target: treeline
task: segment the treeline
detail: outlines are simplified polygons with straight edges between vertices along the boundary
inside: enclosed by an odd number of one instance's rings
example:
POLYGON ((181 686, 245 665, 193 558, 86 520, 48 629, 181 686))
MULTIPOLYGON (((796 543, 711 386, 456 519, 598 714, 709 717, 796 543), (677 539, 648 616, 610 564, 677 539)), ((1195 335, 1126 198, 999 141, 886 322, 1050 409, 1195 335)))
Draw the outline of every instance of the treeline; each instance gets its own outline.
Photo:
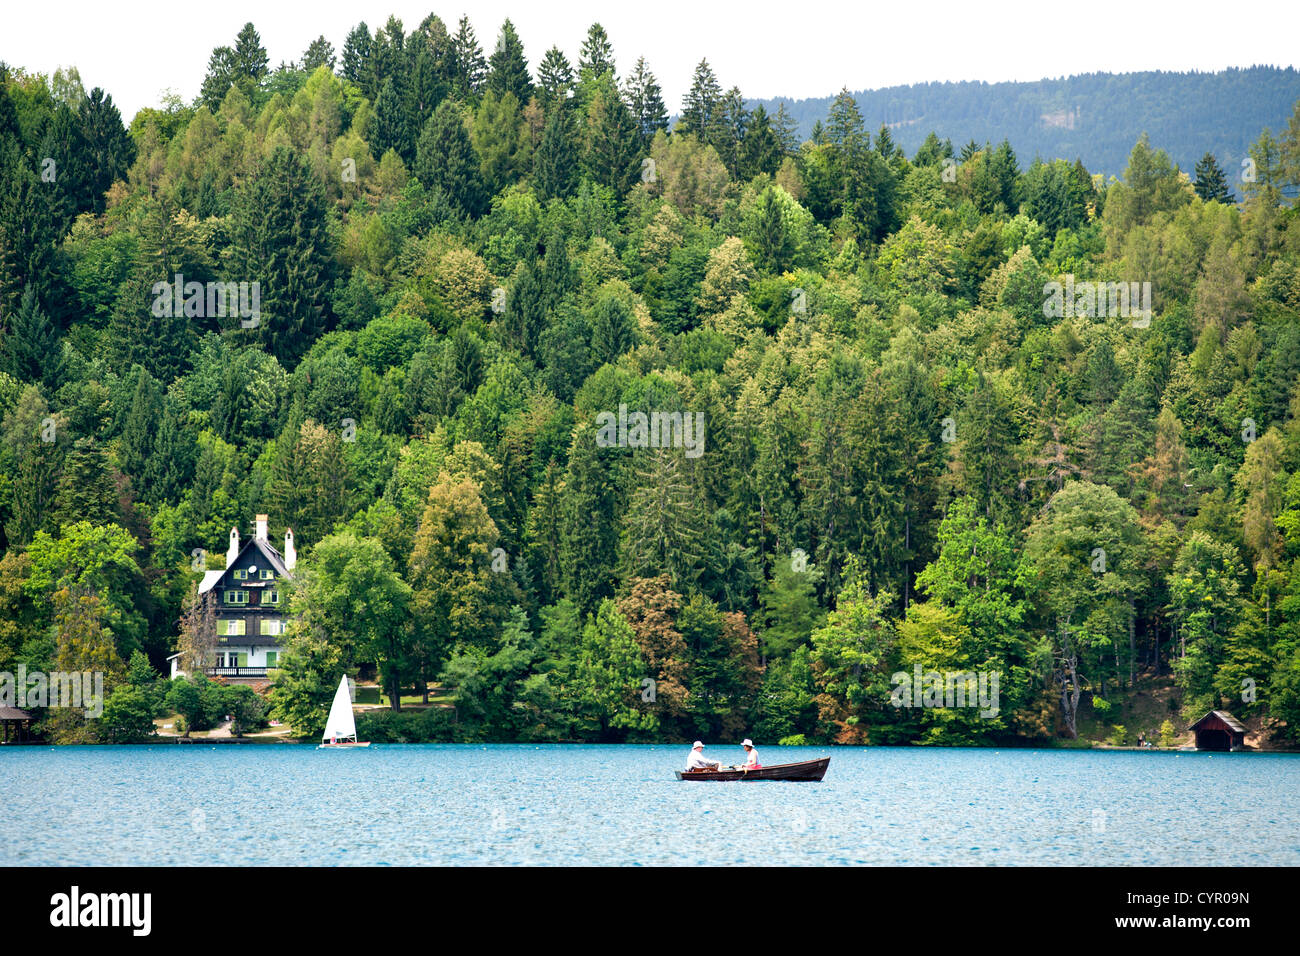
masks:
MULTIPOLYGON (((1144 131, 1186 171, 1208 151, 1237 178, 1261 130, 1283 126, 1300 94, 1300 74, 1292 67, 1253 66, 1210 73, 1153 71, 1115 74, 1095 73, 1026 82, 934 82, 854 92, 853 96, 870 128, 886 123, 899 146, 911 154, 931 131, 957 142, 1008 139, 1024 158, 1078 157, 1091 171, 1120 176, 1133 143, 1144 131)), ((783 106, 803 137, 811 137, 818 123, 823 124, 833 96, 798 100, 767 99, 751 101, 773 111, 783 106)))
MULTIPOLYGON (((338 55, 325 38, 274 70, 252 24, 214 54, 199 98, 139 112, 128 130, 103 91, 84 92, 74 70, 45 77, 6 68, 0 92, 0 670, 101 670, 128 728, 167 703, 142 670, 178 651, 192 673, 211 649, 193 594, 204 566, 221 567, 229 529, 269 513, 273 540, 292 526, 300 555, 291 629, 264 714, 317 733, 341 671, 375 671, 389 696, 450 694, 456 717, 386 718, 385 740, 435 733, 470 740, 731 739, 953 743, 1070 737, 1154 679, 1174 680, 1184 720, 1223 705, 1286 740, 1300 723, 1300 229, 1286 194, 1300 178, 1300 110, 1284 132, 1255 142, 1256 176, 1235 205, 1221 164, 1204 155, 1193 181, 1144 136, 1131 149, 1122 181, 1107 184, 1074 159, 1023 163, 1006 140, 960 149, 932 134, 908 155, 842 92, 812 139, 799 142, 790 117, 750 108, 702 62, 673 129, 649 65, 620 66, 605 31, 593 24, 574 63, 554 48, 532 66, 508 21, 487 57, 464 18, 454 31, 432 15, 408 35, 399 21, 352 30, 338 55), (899 707, 896 674, 998 674, 997 707, 899 707), (635 433, 637 413, 703 417, 702 454, 635 433), (1109 310, 1110 283, 1149 283, 1151 312, 1109 310), (1044 309, 1051 282, 1072 289, 1068 312, 1044 309), (598 421, 623 412, 629 423, 609 440, 598 421)), ((133 732, 40 714, 52 739, 129 738, 133 732)), ((198 680, 173 691, 201 716, 222 700, 198 680)))

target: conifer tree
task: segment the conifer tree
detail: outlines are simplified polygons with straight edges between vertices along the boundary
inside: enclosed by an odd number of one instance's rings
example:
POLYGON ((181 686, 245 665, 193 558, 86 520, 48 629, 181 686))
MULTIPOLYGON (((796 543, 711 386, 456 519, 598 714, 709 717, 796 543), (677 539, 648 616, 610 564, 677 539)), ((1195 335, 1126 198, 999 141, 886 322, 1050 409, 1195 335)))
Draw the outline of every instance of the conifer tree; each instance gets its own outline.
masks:
POLYGON ((476 97, 482 90, 487 74, 487 63, 468 18, 463 15, 458 24, 458 30, 452 41, 452 49, 454 66, 453 93, 462 98, 476 97))
POLYGON ((534 156, 534 177, 535 187, 541 200, 571 197, 577 188, 578 166, 578 152, 575 141, 576 135, 576 124, 570 108, 561 102, 548 115, 541 142, 534 156))
POLYGON ((367 24, 363 21, 350 31, 345 40, 341 60, 341 75, 352 83, 362 86, 365 78, 369 75, 369 61, 372 43, 372 38, 367 24))
POLYGON ((723 99, 721 89, 708 61, 704 58, 697 66, 694 72, 691 86, 685 98, 678 125, 679 132, 693 134, 702 139, 707 136, 712 128, 723 99))
POLYGON ((55 528, 85 520, 93 525, 111 524, 119 520, 118 500, 116 483, 106 449, 94 438, 84 437, 76 440, 68 454, 59 478, 51 518, 55 528))
POLYGON ((537 82, 537 89, 539 101, 549 121, 555 104, 564 101, 572 92, 575 82, 573 70, 567 58, 558 47, 554 46, 547 51, 538 67, 537 82))
POLYGON ((615 69, 612 45, 603 27, 598 23, 593 23, 590 27, 581 49, 579 61, 579 72, 584 78, 599 79, 608 73, 613 76, 615 69))
POLYGON ((647 149, 656 132, 668 129, 668 114, 663 101, 661 89, 653 73, 649 70, 644 57, 639 57, 632 72, 625 81, 624 96, 632 115, 643 149, 647 149))
POLYGON ((1195 166, 1196 179, 1194 186, 1197 195, 1205 202, 1215 201, 1225 204, 1232 203, 1233 194, 1227 183, 1224 172, 1212 152, 1206 152, 1195 166))
POLYGON ((526 104, 532 96, 533 87, 522 43, 511 21, 507 18, 504 22, 494 51, 489 60, 489 72, 485 88, 501 97, 508 93, 513 93, 520 104, 526 104))
POLYGON ((612 83, 603 80, 590 98, 587 111, 587 124, 584 134, 584 150, 583 165, 589 177, 595 182, 613 190, 616 196, 621 197, 635 184, 640 172, 639 162, 641 145, 633 118, 612 83))
POLYGON ((563 520, 560 566, 562 570, 565 592, 584 614, 593 612, 601 599, 612 595, 618 539, 618 490, 612 473, 614 453, 597 447, 595 429, 589 424, 581 424, 575 431, 569 454, 569 466, 564 485, 563 520))
POLYGON ((454 207, 469 216, 477 216, 485 209, 487 197, 481 170, 480 158, 476 152, 457 104, 449 99, 442 102, 427 123, 419 141, 413 173, 426 187, 442 189, 454 207))
POLYGON ((328 322, 328 292, 333 280, 335 268, 328 226, 326 201, 319 181, 304 160, 294 151, 283 147, 276 149, 238 193, 232 227, 232 273, 241 281, 260 282, 259 316, 231 321, 233 327, 250 330, 265 350, 290 365, 297 360, 328 322))
POLYGON ((50 393, 57 389, 63 374, 62 344, 58 331, 36 299, 35 289, 28 285, 24 292, 17 311, 10 320, 8 329, 0 340, 0 367, 21 382, 35 382, 43 384, 50 393))

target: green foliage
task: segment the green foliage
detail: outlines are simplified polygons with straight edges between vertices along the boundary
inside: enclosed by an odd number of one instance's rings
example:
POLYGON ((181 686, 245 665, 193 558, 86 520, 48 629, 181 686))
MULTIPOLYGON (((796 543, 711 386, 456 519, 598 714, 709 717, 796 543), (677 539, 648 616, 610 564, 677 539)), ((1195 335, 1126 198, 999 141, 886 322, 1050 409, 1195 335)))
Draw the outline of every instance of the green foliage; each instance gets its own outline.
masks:
MULTIPOLYGON (((212 52, 197 101, 140 110, 128 134, 110 98, 62 70, 50 77, 0 69, 0 664, 103 669, 110 698, 101 721, 42 717, 41 729, 56 742, 145 739, 161 706, 197 733, 229 715, 240 734, 274 716, 305 737, 318 733, 341 673, 376 673, 394 708, 413 695, 455 704, 362 718, 375 740, 653 740, 706 735, 806 742, 972 744, 1073 736, 1085 694, 1103 720, 1128 712, 1132 694, 1173 674, 1172 714, 1228 706, 1285 740, 1300 723, 1300 395, 1300 265, 1294 209, 1300 119, 1229 136, 1261 102, 1280 115, 1289 79, 1264 69, 1196 79, 1205 89, 1277 87, 1234 99, 1233 120, 1194 144, 1162 122, 1158 142, 1101 128, 1097 77, 1070 81, 1092 132, 1078 148, 1046 148, 1078 119, 1030 84, 1016 118, 986 118, 989 89, 910 90, 926 124, 878 126, 883 93, 757 105, 700 61, 671 136, 661 86, 644 59, 620 77, 609 35, 593 23, 574 66, 556 46, 534 61, 508 20, 487 57, 466 17, 453 28, 431 14, 409 33, 397 17, 349 31, 338 58, 325 38, 274 70, 252 23, 212 52), (207 638, 191 595, 202 563, 218 569, 229 531, 262 511, 294 533, 300 560, 284 606, 289 625, 267 699, 197 677, 168 683, 155 675, 178 644, 190 655, 207 638), (998 706, 893 706, 897 678, 920 673, 998 675, 998 706), (621 408, 704 420, 695 448, 597 441, 599 417, 621 408), (1048 282, 1078 289, 1149 280, 1155 293, 1150 317, 1046 310, 1048 282), (256 283, 255 316, 207 309, 209 283, 256 283), (1235 204, 1227 170, 1246 141, 1256 175, 1235 204), (177 311, 171 283, 204 290, 177 311)), ((1189 78, 1150 79, 1157 100, 1189 78)))

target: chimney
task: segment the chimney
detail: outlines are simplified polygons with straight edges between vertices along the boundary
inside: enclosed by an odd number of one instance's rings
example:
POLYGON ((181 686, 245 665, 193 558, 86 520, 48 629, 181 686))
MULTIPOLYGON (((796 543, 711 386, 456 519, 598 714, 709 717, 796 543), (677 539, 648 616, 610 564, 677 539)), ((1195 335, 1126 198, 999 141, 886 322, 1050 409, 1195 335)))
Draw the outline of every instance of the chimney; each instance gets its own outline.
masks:
POLYGON ((255 539, 266 543, 268 539, 268 515, 264 514, 259 514, 255 516, 255 539))
POLYGON ((237 527, 232 527, 229 538, 229 545, 226 558, 226 567, 228 568, 234 563, 238 556, 240 551, 240 537, 237 527))
POLYGON ((296 563, 296 550, 294 546, 293 533, 291 529, 286 529, 283 556, 286 569, 291 572, 295 569, 296 563))

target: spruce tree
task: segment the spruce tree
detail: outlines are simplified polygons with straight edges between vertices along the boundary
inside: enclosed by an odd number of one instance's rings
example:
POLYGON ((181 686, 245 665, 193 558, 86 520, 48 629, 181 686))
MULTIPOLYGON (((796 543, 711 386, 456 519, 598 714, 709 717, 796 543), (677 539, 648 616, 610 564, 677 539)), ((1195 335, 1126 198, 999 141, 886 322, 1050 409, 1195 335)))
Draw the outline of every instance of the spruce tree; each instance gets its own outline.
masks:
POLYGON ((324 36, 320 35, 312 42, 304 53, 300 65, 303 70, 310 73, 323 66, 332 71, 336 61, 334 48, 324 36))
POLYGON ((363 21, 350 31, 345 40, 341 61, 341 76, 361 87, 364 79, 369 73, 369 61, 372 43, 372 38, 367 24, 363 21))
POLYGON ((486 88, 500 96, 513 92, 520 104, 527 104, 533 93, 533 87, 522 43, 511 21, 505 19, 495 49, 489 60, 490 71, 487 80, 486 88))
POLYGON ((136 144, 126 130, 119 110, 103 89, 95 87, 81 103, 79 113, 82 134, 87 149, 85 174, 92 212, 100 215, 105 209, 105 193, 117 180, 124 180, 136 156, 136 144))
POLYGON ((170 287, 158 297, 153 290, 163 273, 142 264, 136 268, 121 285, 109 321, 110 334, 107 340, 107 356, 111 366, 125 377, 134 365, 140 365, 161 382, 170 383, 181 370, 188 354, 192 332, 184 314, 175 314, 170 287))
POLYGON ((373 157, 378 159, 389 149, 396 151, 406 163, 410 164, 414 154, 414 136, 409 124, 408 103, 398 88, 394 76, 389 76, 384 82, 378 98, 375 103, 369 138, 373 157))
POLYGON ((119 519, 116 482, 106 450, 95 438, 78 438, 69 452, 59 479, 52 514, 52 525, 57 528, 80 521, 86 521, 93 525, 111 524, 119 519))
POLYGON ((598 23, 594 23, 590 26, 580 52, 579 71, 585 78, 598 79, 607 73, 613 75, 615 67, 612 45, 603 27, 598 23))
POLYGON ((547 51, 538 67, 537 82, 538 99, 548 119, 555 105, 565 100, 570 94, 574 86, 574 73, 569 61, 558 47, 554 46, 547 51))
POLYGON ((15 313, 28 286, 34 288, 37 301, 47 303, 54 301, 57 290, 55 283, 59 271, 55 266, 55 252, 60 236, 56 219, 57 207, 49 202, 48 184, 40 182, 38 174, 29 166, 18 143, 13 141, 0 154, 0 319, 15 313))
POLYGON ((0 340, 0 366, 18 381, 42 383, 51 394, 58 387, 63 373, 62 345, 57 328, 50 320, 37 301, 34 288, 29 285, 24 291, 18 311, 11 318, 8 329, 0 340))
POLYGON ((716 77, 705 58, 697 66, 694 72, 691 86, 685 98, 678 125, 679 130, 684 133, 694 134, 702 140, 713 127, 716 114, 722 103, 722 93, 716 77))
POLYGON ((749 126, 740 145, 737 165, 740 179, 748 180, 760 174, 774 175, 779 168, 782 158, 782 148, 763 105, 758 105, 750 116, 749 126))
POLYGON ((470 217, 476 217, 486 209, 487 199, 480 159, 467 132, 458 104, 446 99, 435 111, 423 130, 417 148, 414 174, 426 187, 442 189, 452 205, 470 217))
POLYGON ((667 129, 668 114, 662 98, 662 91, 653 73, 649 70, 644 57, 639 57, 625 84, 625 97, 644 149, 648 148, 656 132, 667 129))
POLYGON ((522 265, 506 299, 505 310, 500 319, 504 340, 517 349, 525 356, 531 357, 535 354, 538 337, 545 323, 545 303, 543 291, 535 261, 527 259, 522 265))
POLYGON ((1195 164, 1196 180, 1194 186, 1196 194, 1205 202, 1215 201, 1224 204, 1230 204, 1233 200, 1233 191, 1228 187, 1225 174, 1212 153, 1208 152, 1195 164))
POLYGON ((560 564, 565 592, 584 614, 592 613, 601 599, 613 595, 614 565, 618 542, 618 487, 613 475, 615 452, 597 447, 595 429, 588 423, 582 423, 575 431, 569 454, 569 466, 563 488, 561 546, 560 564))
POLYGON ((335 268, 329 232, 327 204, 320 182, 305 160, 288 147, 277 148, 238 193, 232 227, 232 276, 236 281, 259 282, 260 315, 248 318, 227 320, 236 331, 249 330, 264 349, 288 365, 297 361, 327 324, 328 292, 333 282, 335 268))
POLYGON ((578 152, 575 142, 576 130, 571 108, 561 102, 549 114, 538 149, 534 155, 534 186, 541 200, 571 197, 576 189, 578 169, 578 152))
POLYGON ((784 101, 778 105, 777 113, 772 117, 772 128, 778 142, 783 155, 792 155, 797 151, 799 143, 798 136, 798 124, 786 109, 784 101))
POLYGON ((30 543, 38 530, 57 530, 52 521, 52 508, 58 483, 63 457, 59 442, 44 442, 36 433, 20 444, 12 483, 10 517, 5 526, 5 535, 12 546, 22 546, 30 543))
POLYGON ((156 382, 144 367, 137 367, 135 388, 120 439, 119 459, 123 472, 132 478, 138 497, 148 500, 141 481, 147 464, 155 452, 155 444, 162 418, 163 406, 161 391, 156 382))
POLYGON ((609 187, 620 198, 634 185, 639 175, 641 144, 633 118, 611 81, 604 80, 592 96, 588 106, 584 148, 584 167, 588 175, 594 182, 609 187))
POLYGON ((454 69, 453 90, 455 95, 465 98, 476 97, 481 91, 487 75, 487 64, 468 17, 463 16, 459 21, 458 30, 452 42, 454 69))
POLYGON ((245 79, 255 86, 260 84, 269 72, 269 61, 267 52, 261 44, 260 36, 252 23, 247 22, 236 37, 236 42, 233 52, 233 65, 238 77, 245 79))

